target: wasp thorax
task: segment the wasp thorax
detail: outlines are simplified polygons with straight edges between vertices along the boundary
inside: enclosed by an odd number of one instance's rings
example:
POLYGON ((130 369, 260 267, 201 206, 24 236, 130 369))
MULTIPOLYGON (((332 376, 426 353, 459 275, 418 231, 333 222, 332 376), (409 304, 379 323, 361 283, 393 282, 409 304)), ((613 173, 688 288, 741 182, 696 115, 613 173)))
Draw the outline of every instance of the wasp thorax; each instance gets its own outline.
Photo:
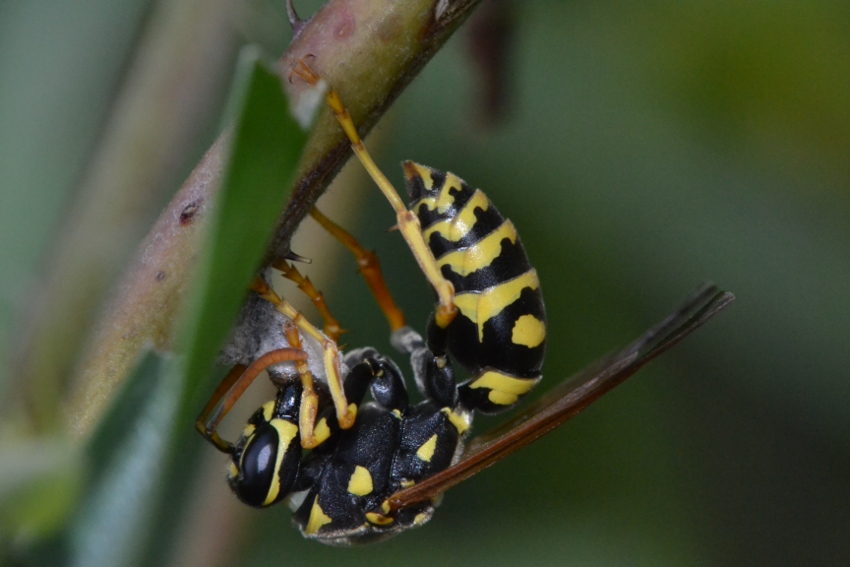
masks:
POLYGON ((232 489, 239 499, 250 506, 259 507, 269 506, 283 499, 290 491, 298 474, 301 458, 301 448, 297 423, 297 416, 290 411, 292 404, 287 403, 287 389, 281 392, 275 400, 266 403, 253 414, 245 428, 233 454, 228 481, 232 489))

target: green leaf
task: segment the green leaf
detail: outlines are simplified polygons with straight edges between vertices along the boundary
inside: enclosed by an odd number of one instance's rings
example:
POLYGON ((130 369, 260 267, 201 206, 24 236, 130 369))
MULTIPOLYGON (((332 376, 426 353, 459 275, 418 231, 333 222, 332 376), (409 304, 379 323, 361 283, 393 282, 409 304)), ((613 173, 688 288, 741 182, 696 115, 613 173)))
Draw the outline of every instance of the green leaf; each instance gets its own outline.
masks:
MULTIPOLYGON (((61 538, 30 551, 27 558, 37 565, 45 560, 69 565, 159 565, 171 548, 181 516, 175 512, 189 493, 187 486, 195 477, 197 458, 204 446, 192 427, 198 397, 207 394, 198 386, 211 374, 213 362, 237 315, 251 279, 255 275, 276 220, 286 202, 306 136, 290 116, 278 76, 261 63, 255 49, 244 50, 230 106, 233 117, 230 161, 216 202, 212 206, 209 226, 179 337, 183 357, 167 360, 149 353, 139 362, 83 451, 89 463, 88 489, 61 538)), ((63 505, 59 518, 66 518, 72 506, 63 505)), ((81 450, 68 451, 81 462, 81 450)), ((65 490, 75 502, 78 492, 65 490)), ((48 525, 52 514, 37 525, 48 525)), ((67 467, 71 471, 83 471, 81 467, 67 467)))
POLYGON ((163 463, 170 453, 170 441, 182 392, 181 386, 182 370, 179 359, 167 360, 149 352, 140 362, 112 406, 107 416, 101 423, 88 448, 95 469, 88 494, 70 528, 68 564, 90 567, 134 564, 137 557, 143 554, 158 512, 156 495, 161 491, 164 480, 163 463))
POLYGON ((235 320, 251 279, 256 273, 271 231, 288 198, 296 167, 307 137, 289 114, 286 97, 282 91, 279 77, 260 62, 255 49, 248 48, 243 54, 241 66, 243 90, 235 94, 233 107, 239 109, 233 133, 230 162, 210 228, 209 246, 200 265, 192 299, 191 313, 182 336, 188 357, 186 368, 188 386, 193 387, 209 374, 214 359, 235 320))
POLYGON ((158 565, 166 561, 179 529, 180 515, 173 512, 180 510, 191 492, 188 487, 197 474, 200 451, 207 448, 196 434, 193 425, 201 400, 211 393, 200 386, 209 381, 214 361, 236 318, 251 280, 257 272, 273 227, 288 198, 300 156, 306 141, 306 135, 289 114, 287 100, 282 90, 279 77, 260 62, 256 49, 248 48, 243 52, 231 106, 235 111, 230 160, 209 225, 208 232, 180 338, 186 358, 183 366, 181 403, 172 433, 169 454, 162 466, 162 488, 156 496, 156 520, 146 543, 145 552, 139 555, 142 565, 158 565))
POLYGON ((256 273, 274 225, 288 198, 300 156, 306 141, 306 135, 289 114, 287 100, 282 90, 279 77, 260 61, 256 49, 248 48, 243 52, 231 106, 235 111, 229 163, 217 201, 214 205, 206 239, 179 339, 185 356, 181 385, 183 389, 167 458, 163 461, 161 490, 157 493, 155 518, 138 565, 159 565, 165 562, 179 532, 179 523, 183 518, 174 510, 182 510, 190 492, 189 485, 198 473, 198 460, 202 450, 208 449, 195 432, 193 424, 201 403, 213 391, 203 388, 212 373, 213 363, 237 316, 250 282, 256 273))
POLYGON ((3 561, 3 542, 8 539, 13 541, 17 548, 22 548, 57 531, 72 513, 79 497, 83 483, 85 466, 79 452, 62 439, 56 437, 8 439, 0 447, 0 565, 3 561))
POLYGON ((145 352, 112 401, 108 410, 103 417, 85 447, 91 469, 89 481, 92 485, 97 482, 99 477, 115 462, 116 455, 135 433, 152 399, 159 395, 158 390, 161 386, 162 375, 166 368, 166 363, 161 357, 151 352, 145 352))

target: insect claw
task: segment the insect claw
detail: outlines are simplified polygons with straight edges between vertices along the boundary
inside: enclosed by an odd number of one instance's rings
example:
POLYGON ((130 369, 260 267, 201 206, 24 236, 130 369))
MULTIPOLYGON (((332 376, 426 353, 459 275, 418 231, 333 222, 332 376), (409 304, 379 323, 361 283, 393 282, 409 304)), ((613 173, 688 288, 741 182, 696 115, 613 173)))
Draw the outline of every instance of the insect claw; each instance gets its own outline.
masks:
POLYGON ((309 85, 315 87, 320 82, 320 77, 311 69, 307 63, 307 59, 315 59, 315 56, 311 54, 307 54, 299 59, 292 68, 289 74, 289 80, 291 84, 292 82, 293 75, 297 76, 303 80, 309 85))

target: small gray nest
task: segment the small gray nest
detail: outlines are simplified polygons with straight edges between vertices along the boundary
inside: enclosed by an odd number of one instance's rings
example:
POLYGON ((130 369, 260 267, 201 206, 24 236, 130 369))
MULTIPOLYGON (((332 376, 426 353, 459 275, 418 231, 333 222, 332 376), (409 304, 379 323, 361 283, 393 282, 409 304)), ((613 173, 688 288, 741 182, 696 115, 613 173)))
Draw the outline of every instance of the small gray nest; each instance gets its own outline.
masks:
MULTIPOLYGON (((272 304, 251 292, 244 305, 230 337, 221 351, 218 362, 223 365, 233 365, 237 364, 248 365, 261 356, 273 350, 291 347, 283 332, 283 324, 291 320, 279 312, 272 304)), ((327 380, 324 368, 322 345, 315 339, 299 331, 302 344, 301 348, 308 353, 308 366, 315 379, 323 382, 327 380)), ((297 375, 292 362, 276 364, 269 369, 271 373, 284 376, 297 375)), ((347 373, 347 368, 342 368, 343 376, 347 373)))

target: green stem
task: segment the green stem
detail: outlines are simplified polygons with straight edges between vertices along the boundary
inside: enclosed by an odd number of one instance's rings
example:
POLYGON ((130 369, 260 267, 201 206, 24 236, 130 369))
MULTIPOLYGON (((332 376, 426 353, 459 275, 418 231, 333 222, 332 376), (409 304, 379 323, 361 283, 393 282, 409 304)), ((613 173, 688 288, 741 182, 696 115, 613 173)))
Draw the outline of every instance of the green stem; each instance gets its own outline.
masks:
MULTIPOLYGON (((66 409, 66 424, 77 439, 87 436, 146 343, 168 348, 175 325, 175 319, 192 274, 201 232, 205 224, 207 205, 214 196, 226 157, 225 135, 210 150, 174 198, 140 247, 141 253, 128 271, 111 305, 98 325, 98 331, 73 381, 66 409)), ((438 15, 435 7, 446 3, 438 0, 330 0, 304 25, 278 63, 278 69, 294 108, 308 92, 308 86, 299 81, 289 81, 289 69, 299 59, 310 56, 310 65, 338 89, 362 135, 366 134, 405 87, 465 19, 480 0, 456 0, 438 15)), ((292 198, 280 218, 264 266, 288 250, 292 234, 352 152, 339 126, 328 112, 323 112, 317 121, 300 164, 292 198)))

